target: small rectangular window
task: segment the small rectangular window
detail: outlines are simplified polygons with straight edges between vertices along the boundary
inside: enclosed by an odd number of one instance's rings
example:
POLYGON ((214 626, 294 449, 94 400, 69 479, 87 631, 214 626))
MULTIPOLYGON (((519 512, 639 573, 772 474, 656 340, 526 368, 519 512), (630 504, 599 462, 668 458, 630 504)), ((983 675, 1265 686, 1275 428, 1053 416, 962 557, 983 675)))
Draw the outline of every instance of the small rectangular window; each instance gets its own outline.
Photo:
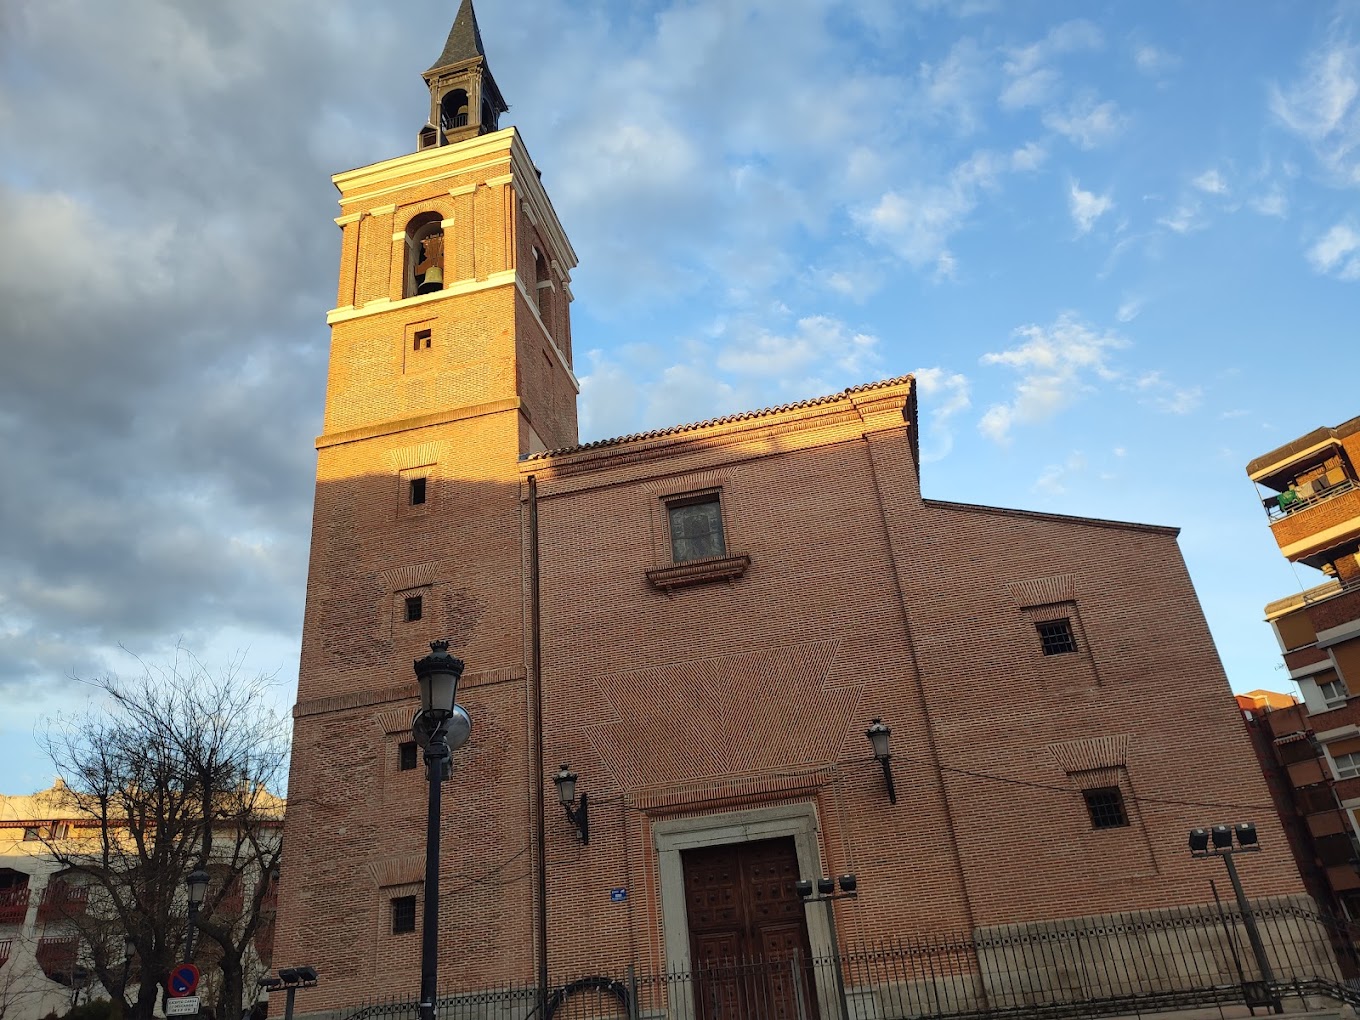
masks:
POLYGON ((719 494, 711 493, 702 496, 668 502, 667 506, 673 561, 677 563, 706 558, 723 556, 726 554, 719 494))
POLYGON ((1342 779, 1354 778, 1360 774, 1360 752, 1336 754, 1332 756, 1335 765, 1337 778, 1342 779))
POLYGON ((407 622, 413 622, 421 620, 423 615, 423 596, 413 596, 405 598, 405 616, 407 622))
POLYGON ((427 479, 423 477, 410 479, 409 484, 409 497, 411 505, 421 505, 426 502, 427 492, 427 479))
POLYGON ((399 770, 404 771, 414 770, 417 766, 417 744, 413 741, 408 741, 399 744, 399 770))
POLYGON ((1069 618, 1042 622, 1035 624, 1041 640, 1042 651, 1045 656, 1076 652, 1077 647, 1069 618))
POLYGON ((432 340, 432 330, 428 329, 422 329, 414 332, 413 337, 413 350, 431 349, 432 340))
POLYGON ((392 934, 398 934, 414 932, 416 925, 416 896, 410 896, 396 897, 391 900, 392 928, 392 934))
POLYGON ((1118 787, 1104 787, 1082 791, 1093 828, 1098 829, 1124 827, 1129 824, 1121 792, 1118 787))
POLYGON ((25 826, 23 833, 23 841, 37 841, 40 837, 39 828, 35 826, 25 826))

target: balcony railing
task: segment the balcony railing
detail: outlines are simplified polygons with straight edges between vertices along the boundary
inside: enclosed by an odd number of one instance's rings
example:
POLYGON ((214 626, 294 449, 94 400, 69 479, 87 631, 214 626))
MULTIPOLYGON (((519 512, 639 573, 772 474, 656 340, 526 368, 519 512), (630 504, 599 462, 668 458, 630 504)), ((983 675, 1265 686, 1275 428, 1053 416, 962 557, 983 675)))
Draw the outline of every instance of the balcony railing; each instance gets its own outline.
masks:
POLYGON ((1313 491, 1308 494, 1302 494, 1294 489, 1288 489, 1274 497, 1270 497, 1262 502, 1270 519, 1277 520, 1317 505, 1327 500, 1352 490, 1357 486, 1351 478, 1343 478, 1320 491, 1313 491))
POLYGON ((37 962, 48 978, 68 985, 73 981, 77 954, 77 938, 72 937, 44 938, 39 940, 36 950, 37 962))
POLYGON ((7 924, 22 924, 26 918, 29 902, 29 890, 26 886, 0 891, 0 923, 7 924))
POLYGON ((83 916, 88 904, 88 890, 84 888, 69 886, 62 882, 53 882, 44 889, 39 903, 38 919, 41 923, 83 916))
POLYGON ((0 968, 8 961, 12 951, 13 939, 4 939, 0 941, 0 968))

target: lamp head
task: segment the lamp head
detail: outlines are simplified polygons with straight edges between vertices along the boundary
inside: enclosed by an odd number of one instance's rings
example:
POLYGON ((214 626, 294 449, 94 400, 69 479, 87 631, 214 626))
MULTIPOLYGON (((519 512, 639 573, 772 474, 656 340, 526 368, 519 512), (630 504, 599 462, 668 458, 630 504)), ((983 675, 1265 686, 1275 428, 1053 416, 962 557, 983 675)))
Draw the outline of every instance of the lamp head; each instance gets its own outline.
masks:
POLYGON ((559 801, 565 807, 570 807, 575 801, 578 775, 571 770, 569 764, 564 763, 553 779, 558 791, 559 801))
POLYGON ((422 710, 437 719, 444 719, 453 713, 456 702, 457 688, 464 669, 464 662, 448 654, 449 642, 438 640, 430 643, 431 654, 413 663, 420 688, 422 710))
POLYGON ((1239 823, 1234 826, 1234 831, 1236 835, 1239 846, 1244 848, 1253 847, 1259 847, 1259 842, 1256 828, 1253 823, 1239 823))
POLYGON ((857 888, 857 876, 851 873, 839 875, 838 882, 841 892, 848 894, 856 892, 857 888))
POLYGON ((875 758, 881 761, 885 761, 891 757, 890 743, 892 730, 890 726, 882 722, 881 718, 875 717, 865 732, 865 736, 870 740, 875 758))
POLYGON ((794 887, 796 891, 801 898, 806 899, 812 895, 813 889, 813 884, 811 880, 801 879, 795 882, 794 887))
POLYGON ((1210 832, 1212 844, 1215 850, 1228 849, 1232 847, 1232 831, 1228 825, 1214 825, 1210 832))
POLYGON ((277 990, 283 986, 283 982, 279 977, 273 976, 265 976, 258 979, 257 983, 259 987, 263 988, 269 991, 277 990))
POLYGON ((816 881, 817 892, 821 895, 829 895, 835 892, 835 883, 833 879, 824 877, 819 877, 816 881))
POLYGON ((1207 829, 1201 828, 1190 829, 1189 838, 1189 847, 1192 854, 1198 854, 1207 853, 1209 841, 1209 833, 1207 829))
POLYGON ((189 903, 196 907, 201 906, 206 894, 207 887, 210 881, 210 875, 204 870, 199 868, 189 874, 186 879, 189 903))
POLYGON ((285 985, 298 983, 300 980, 297 968, 280 968, 278 974, 281 981, 285 985))

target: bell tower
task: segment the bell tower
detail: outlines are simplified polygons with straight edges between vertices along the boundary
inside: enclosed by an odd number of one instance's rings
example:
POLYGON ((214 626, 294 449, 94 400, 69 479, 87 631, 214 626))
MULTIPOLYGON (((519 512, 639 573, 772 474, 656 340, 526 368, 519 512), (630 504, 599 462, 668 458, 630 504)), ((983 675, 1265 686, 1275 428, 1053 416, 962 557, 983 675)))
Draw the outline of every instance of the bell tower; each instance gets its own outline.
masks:
POLYGON ((463 0, 440 56, 424 75, 431 97, 430 119, 419 135, 419 149, 424 149, 458 142, 464 139, 498 130, 499 115, 509 111, 488 66, 472 0, 463 0))
MULTIPOLYGON (((436 639, 447 640, 467 665, 459 695, 474 721, 474 739, 459 760, 461 797, 446 815, 445 858, 508 860, 522 853, 533 837, 531 801, 494 793, 537 788, 528 742, 526 513, 517 464, 523 455, 577 444, 577 382, 572 365, 570 278, 577 259, 521 136, 497 121, 507 107, 490 73, 471 0, 463 0, 446 45, 428 73, 431 119, 416 151, 338 174, 340 253, 323 426, 317 441, 317 477, 285 838, 297 860, 317 864, 288 870, 281 880, 277 958, 308 961, 328 976, 309 1005, 322 1011, 417 987, 418 954, 409 950, 406 907, 421 883, 426 785, 411 748, 411 717, 418 700, 412 665, 436 639)), ((532 882, 501 891, 476 889, 450 899, 440 926, 448 957, 531 974, 532 882), (453 945, 455 932, 481 931, 475 953, 453 945)))

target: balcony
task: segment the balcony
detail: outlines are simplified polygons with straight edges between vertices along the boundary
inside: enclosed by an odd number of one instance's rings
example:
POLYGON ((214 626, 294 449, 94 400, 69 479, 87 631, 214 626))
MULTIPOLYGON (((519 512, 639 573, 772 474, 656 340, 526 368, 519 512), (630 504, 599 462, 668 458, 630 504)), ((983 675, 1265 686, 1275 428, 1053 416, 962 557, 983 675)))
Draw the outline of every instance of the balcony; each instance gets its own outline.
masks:
POLYGON ((13 939, 4 939, 0 941, 0 968, 8 961, 11 954, 13 942, 13 939))
POLYGON ((1306 823, 1309 833, 1315 838, 1344 833, 1348 831, 1344 818, 1341 812, 1333 807, 1333 809, 1310 815, 1306 817, 1306 823))
POLYGON ((49 979, 70 985, 74 978, 77 950, 77 938, 73 936, 67 937, 40 939, 36 948, 37 961, 44 973, 49 979))
POLYGON ((1334 891, 1339 892, 1360 889, 1360 874, 1354 866, 1349 864, 1325 867, 1325 871, 1328 882, 1334 891))
POLYGON ((38 913, 38 923, 45 923, 83 916, 88 906, 88 889, 70 886, 59 880, 50 883, 43 891, 40 901, 38 913))
MULTIPOLYGON (((1349 478, 1320 494, 1295 500, 1271 519, 1271 529, 1283 555, 1292 561, 1307 561, 1312 557, 1360 536, 1360 489, 1349 478)), ((1320 561, 1309 565, 1320 566, 1320 561)))
POLYGON ((1311 758, 1288 766, 1286 770, 1292 785, 1296 788, 1309 786, 1327 781, 1330 777, 1321 760, 1316 758, 1311 758))
POLYGON ((29 888, 21 887, 0 891, 0 924, 22 924, 26 918, 29 902, 29 888))

